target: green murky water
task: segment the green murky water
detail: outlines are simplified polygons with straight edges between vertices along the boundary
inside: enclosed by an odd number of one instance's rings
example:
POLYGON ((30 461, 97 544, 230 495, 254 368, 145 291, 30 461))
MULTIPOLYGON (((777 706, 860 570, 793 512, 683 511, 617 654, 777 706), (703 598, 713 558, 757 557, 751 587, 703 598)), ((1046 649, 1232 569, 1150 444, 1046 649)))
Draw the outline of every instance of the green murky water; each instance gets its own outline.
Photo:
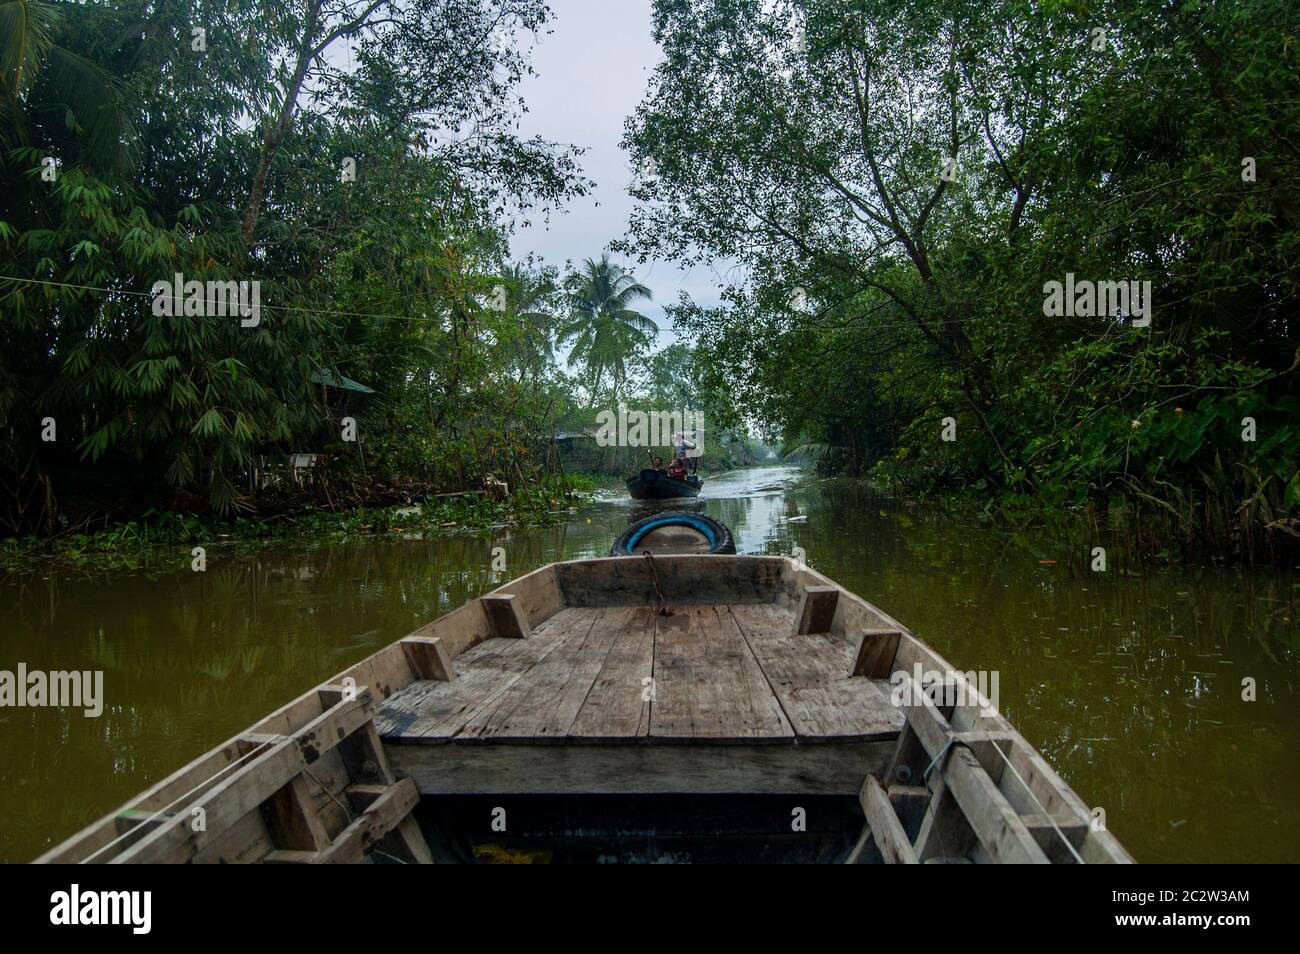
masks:
MULTIPOLYGON (((870 495, 853 482, 821 480, 788 468, 758 468, 709 479, 697 507, 731 525, 741 553, 789 553, 802 546, 808 563, 902 620, 959 667, 1000 671, 1001 708, 1090 804, 1105 809, 1108 824, 1140 862, 1294 861, 1300 842, 1300 594, 1294 569, 1164 571, 1137 578, 1119 573, 1069 572, 1078 545, 1045 533, 1026 539, 870 495), (1255 679, 1257 702, 1242 701, 1244 678, 1255 679)), ((210 550, 207 573, 101 573, 70 570, 0 578, 0 669, 103 669, 105 709, 97 719, 69 709, 0 707, 0 860, 23 862, 294 696, 430 619, 504 580, 550 560, 602 556, 619 530, 657 505, 612 498, 589 504, 566 527, 422 540, 384 539, 337 547, 302 546, 249 552, 210 550), (492 547, 504 547, 509 569, 491 572, 492 547)))

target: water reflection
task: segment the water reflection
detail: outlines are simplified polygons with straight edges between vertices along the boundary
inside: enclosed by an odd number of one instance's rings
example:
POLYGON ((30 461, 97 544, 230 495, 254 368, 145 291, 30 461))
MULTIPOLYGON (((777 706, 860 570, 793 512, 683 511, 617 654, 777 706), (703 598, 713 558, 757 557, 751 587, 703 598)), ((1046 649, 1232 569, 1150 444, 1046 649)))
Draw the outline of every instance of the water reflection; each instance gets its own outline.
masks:
POLYGON ((870 495, 862 486, 774 466, 709 477, 699 498, 687 501, 632 501, 625 496, 593 502, 562 527, 421 539, 385 539, 331 547, 296 546, 251 552, 210 548, 207 573, 93 573, 64 569, 0 582, 0 611, 5 621, 0 668, 104 669, 106 708, 101 719, 85 719, 78 710, 0 708, 0 859, 23 861, 329 675, 487 589, 550 560, 602 556, 628 523, 667 508, 702 511, 730 525, 741 553, 789 553, 801 546, 810 564, 897 616, 963 668, 1000 670, 1002 709, 1090 802, 1106 809, 1108 823, 1141 861, 1289 861, 1300 836, 1300 769, 1288 755, 1300 744, 1295 572, 1202 570, 1128 576, 1117 557, 1107 574, 1080 573, 1075 558, 1081 543, 1062 532, 1020 535, 870 495), (1256 680, 1258 702, 1242 701, 1242 679, 1256 680), (491 571, 493 547, 505 548, 507 570, 491 571))

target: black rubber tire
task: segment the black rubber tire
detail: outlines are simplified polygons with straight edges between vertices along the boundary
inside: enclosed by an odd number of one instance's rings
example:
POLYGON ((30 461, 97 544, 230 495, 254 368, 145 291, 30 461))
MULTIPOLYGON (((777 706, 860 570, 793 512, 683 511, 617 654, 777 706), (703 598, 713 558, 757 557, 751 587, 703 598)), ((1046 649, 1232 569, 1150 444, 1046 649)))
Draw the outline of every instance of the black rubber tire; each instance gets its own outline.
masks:
POLYGON ((702 513, 666 511, 646 517, 631 524, 612 544, 610 550, 610 556, 625 556, 640 555, 628 549, 630 542, 637 540, 647 531, 655 527, 665 525, 682 525, 706 532, 713 539, 708 554, 736 554, 736 546, 730 529, 723 523, 702 513))

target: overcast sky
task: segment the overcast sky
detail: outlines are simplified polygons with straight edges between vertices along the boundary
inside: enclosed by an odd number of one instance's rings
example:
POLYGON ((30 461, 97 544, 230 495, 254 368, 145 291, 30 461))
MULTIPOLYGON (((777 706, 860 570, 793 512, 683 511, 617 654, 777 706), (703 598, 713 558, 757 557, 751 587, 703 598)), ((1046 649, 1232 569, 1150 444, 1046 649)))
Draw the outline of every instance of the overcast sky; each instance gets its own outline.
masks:
MULTIPOLYGON (((520 89, 529 109, 519 129, 525 137, 537 134, 556 142, 587 148, 581 162, 585 175, 597 183, 590 196, 568 203, 565 210, 514 234, 511 251, 517 260, 532 252, 561 269, 567 259, 576 263, 607 250, 609 243, 625 234, 634 203, 626 191, 634 173, 627 155, 619 146, 625 121, 643 97, 650 74, 662 56, 651 35, 651 0, 551 0, 553 33, 541 37, 531 59, 537 75, 525 79, 520 89)), ((637 277, 654 292, 654 301, 637 307, 661 326, 660 345, 673 340, 661 308, 674 302, 683 288, 700 304, 716 305, 719 280, 708 267, 684 271, 670 263, 648 263, 636 271, 637 277)))

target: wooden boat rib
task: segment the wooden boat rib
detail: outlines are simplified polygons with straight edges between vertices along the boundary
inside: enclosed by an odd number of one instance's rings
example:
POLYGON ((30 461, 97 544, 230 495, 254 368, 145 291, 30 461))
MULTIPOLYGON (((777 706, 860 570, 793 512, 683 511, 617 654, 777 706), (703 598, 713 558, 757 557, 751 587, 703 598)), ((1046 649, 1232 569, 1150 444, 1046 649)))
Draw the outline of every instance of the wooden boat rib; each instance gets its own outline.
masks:
MULTIPOLYGON (((859 833, 850 835, 837 861, 1095 863, 1132 861, 1113 835, 1093 824, 1090 810, 1031 745, 979 695, 974 684, 892 618, 815 572, 785 557, 691 555, 602 559, 553 563, 484 595, 372 655, 186 766, 39 858, 43 862, 354 862, 366 859, 430 862, 432 855, 413 810, 423 802, 436 817, 440 798, 489 796, 495 804, 528 797, 635 796, 639 806, 683 796, 783 800, 796 807, 826 796, 857 799, 859 833), (933 698, 914 683, 917 667, 966 692, 933 698), (890 693, 900 686, 916 690, 896 706, 890 693)), ((771 826, 790 838, 791 808, 771 826)))

